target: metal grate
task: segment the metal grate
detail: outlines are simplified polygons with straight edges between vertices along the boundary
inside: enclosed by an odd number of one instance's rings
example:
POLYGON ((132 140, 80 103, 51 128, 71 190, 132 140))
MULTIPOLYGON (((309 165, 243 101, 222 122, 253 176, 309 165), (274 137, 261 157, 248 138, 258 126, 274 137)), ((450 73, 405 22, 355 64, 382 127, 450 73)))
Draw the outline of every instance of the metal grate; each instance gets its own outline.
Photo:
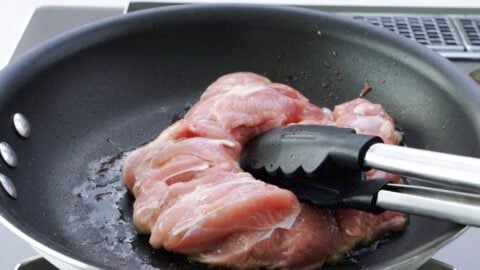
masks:
POLYGON ((480 16, 476 15, 451 15, 405 14, 369 13, 340 13, 338 14, 348 16, 356 20, 372 24, 389 30, 415 41, 432 49, 444 56, 451 59, 480 59, 480 16))
POLYGON ((459 30, 461 36, 464 41, 465 46, 468 51, 480 52, 480 17, 475 18, 461 17, 454 17, 453 20, 459 30))
POLYGON ((402 35, 407 38, 414 40, 437 51, 455 51, 460 52, 465 50, 460 37, 457 32, 452 22, 449 18, 440 16, 423 16, 401 15, 351 15, 354 19, 370 23, 374 25, 382 27, 391 31, 402 35))

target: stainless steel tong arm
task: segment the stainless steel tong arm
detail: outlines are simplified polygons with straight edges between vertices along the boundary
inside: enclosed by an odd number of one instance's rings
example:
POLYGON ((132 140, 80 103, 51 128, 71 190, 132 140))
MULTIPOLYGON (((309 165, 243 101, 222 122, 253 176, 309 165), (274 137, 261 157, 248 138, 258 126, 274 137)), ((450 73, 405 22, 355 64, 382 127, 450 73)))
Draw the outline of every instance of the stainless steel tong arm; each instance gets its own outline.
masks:
POLYGON ((430 151, 379 143, 371 146, 366 153, 364 160, 364 165, 368 167, 375 168, 386 171, 405 176, 413 177, 419 180, 446 185, 451 187, 467 189, 476 192, 480 191, 480 159, 430 151))
POLYGON ((393 210, 418 215, 447 220, 456 223, 480 227, 480 195, 441 189, 400 184, 388 184, 385 190, 378 191, 376 206, 380 207, 384 209, 393 210))

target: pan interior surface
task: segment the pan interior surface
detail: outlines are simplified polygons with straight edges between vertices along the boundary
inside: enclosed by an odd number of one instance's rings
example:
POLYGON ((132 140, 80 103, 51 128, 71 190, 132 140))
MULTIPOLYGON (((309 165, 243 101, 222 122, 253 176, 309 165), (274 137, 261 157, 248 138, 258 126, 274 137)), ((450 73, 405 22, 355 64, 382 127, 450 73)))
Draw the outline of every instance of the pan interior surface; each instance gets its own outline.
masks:
MULTIPOLYGON (((0 170, 14 180, 19 195, 17 201, 0 192, 0 213, 13 224, 39 241, 73 258, 98 267, 115 269, 188 269, 205 267, 190 262, 183 256, 150 248, 147 236, 137 235, 131 222, 133 199, 121 182, 120 171, 122 158, 130 151, 154 138, 171 123, 174 116, 196 101, 208 84, 223 74, 238 71, 252 71, 266 76, 273 81, 291 84, 317 105, 330 107, 356 97, 366 82, 374 88, 366 98, 384 105, 405 133, 405 143, 410 146, 472 156, 480 156, 480 108, 474 105, 480 102, 475 86, 438 56, 403 39, 370 27, 322 13, 293 8, 254 6, 212 6, 172 7, 140 12, 92 25, 46 44, 15 63, 0 75, 0 137, 12 145, 19 156, 19 167, 13 171, 0 163, 0 170), (25 141, 14 134, 9 117, 19 111, 28 117, 32 126, 32 137, 25 141)), ((366 248, 344 263, 326 267, 338 269, 377 268, 411 259, 418 252, 431 249, 464 228, 452 223, 412 216, 407 230, 376 248, 366 248)))

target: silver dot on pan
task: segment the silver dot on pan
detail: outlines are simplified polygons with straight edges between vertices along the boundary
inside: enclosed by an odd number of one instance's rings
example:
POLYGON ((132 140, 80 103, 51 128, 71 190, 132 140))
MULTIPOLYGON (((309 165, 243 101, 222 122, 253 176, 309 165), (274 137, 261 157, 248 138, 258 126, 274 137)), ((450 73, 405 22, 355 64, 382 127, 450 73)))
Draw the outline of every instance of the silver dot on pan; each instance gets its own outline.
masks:
POLYGON ((30 136, 31 132, 31 127, 28 121, 24 115, 20 113, 15 113, 13 117, 13 121, 14 127, 18 134, 24 138, 28 138, 30 136))
POLYGON ((13 183, 10 178, 9 178, 5 175, 1 173, 0 174, 0 184, 9 196, 16 200, 17 196, 17 192, 15 187, 13 183))
POLYGON ((11 167, 15 167, 18 165, 18 161, 17 156, 13 149, 9 144, 5 142, 1 142, 0 145, 0 155, 3 159, 5 162, 5 163, 11 167))

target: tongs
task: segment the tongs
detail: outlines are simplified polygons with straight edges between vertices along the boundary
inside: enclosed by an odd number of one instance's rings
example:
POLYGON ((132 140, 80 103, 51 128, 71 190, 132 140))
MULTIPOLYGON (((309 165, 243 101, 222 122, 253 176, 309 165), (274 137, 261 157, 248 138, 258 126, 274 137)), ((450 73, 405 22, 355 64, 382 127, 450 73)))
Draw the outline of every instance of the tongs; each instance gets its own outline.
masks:
POLYGON ((354 130, 329 126, 292 125, 273 129, 256 137, 245 146, 242 152, 240 163, 243 168, 264 181, 290 190, 296 194, 298 198, 320 207, 339 208, 354 208, 371 212, 380 212, 386 210, 393 210, 411 214, 448 220, 456 223, 480 227, 480 195, 474 193, 480 191, 480 159, 386 144, 379 137, 356 134, 354 130), (374 168, 404 176, 414 177, 415 179, 444 185, 440 188, 390 183, 384 179, 365 180, 365 171, 374 168), (464 192, 446 189, 446 186, 463 188, 473 192, 464 192))

